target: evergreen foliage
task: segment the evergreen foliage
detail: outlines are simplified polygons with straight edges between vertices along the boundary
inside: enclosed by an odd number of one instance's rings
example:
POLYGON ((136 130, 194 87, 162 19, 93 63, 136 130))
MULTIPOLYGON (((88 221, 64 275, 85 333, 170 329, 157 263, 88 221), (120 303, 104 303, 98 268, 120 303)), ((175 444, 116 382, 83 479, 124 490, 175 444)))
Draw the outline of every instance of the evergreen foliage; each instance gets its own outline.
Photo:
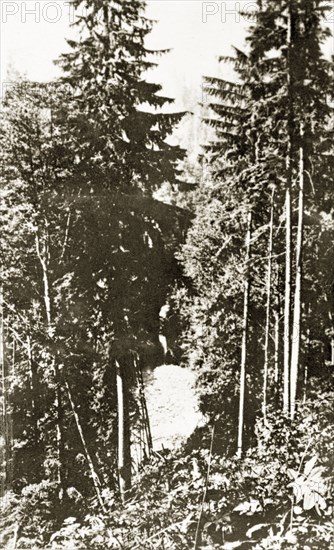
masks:
MULTIPOLYGON (((316 272, 319 285, 315 307, 323 312, 323 325, 311 328, 313 312, 308 289, 321 256, 314 253, 314 241, 331 240, 328 208, 333 199, 329 174, 333 174, 332 144, 328 140, 328 129, 333 120, 330 99, 333 95, 332 64, 322 55, 321 44, 329 33, 321 26, 322 2, 300 2, 265 3, 259 13, 247 39, 249 47, 246 53, 236 50, 234 59, 221 59, 232 62, 240 83, 232 84, 223 80, 210 78, 206 79, 206 92, 213 100, 210 104, 215 117, 205 121, 217 128, 217 139, 207 146, 208 161, 211 165, 211 180, 204 181, 198 195, 196 215, 181 254, 186 274, 191 280, 191 293, 180 295, 180 309, 189 326, 186 335, 190 356, 199 373, 207 382, 199 385, 204 410, 211 415, 221 414, 225 428, 227 417, 236 419, 233 413, 226 415, 226 409, 235 411, 229 401, 234 394, 241 347, 242 303, 242 283, 246 272, 250 279, 249 331, 246 399, 251 398, 250 411, 260 411, 265 333, 265 307, 268 290, 264 277, 268 262, 268 239, 272 196, 274 200, 272 272, 270 291, 271 312, 281 318, 284 298, 283 279, 286 267, 284 261, 285 239, 283 225, 286 214, 285 203, 287 142, 291 139, 292 179, 292 245, 297 241, 299 179, 299 150, 303 147, 305 187, 304 191, 303 286, 302 292, 303 312, 301 365, 315 374, 320 374, 329 358, 328 354, 318 353, 316 363, 307 356, 320 337, 324 349, 328 349, 331 324, 328 306, 332 299, 332 291, 316 272), (246 216, 250 209, 253 214, 252 255, 249 266, 245 264, 246 216), (287 52, 287 27, 291 9, 293 30, 288 67, 287 52), (299 127, 302 122, 305 129, 301 142, 299 127), (212 392, 211 405, 206 401, 207 391, 212 392), (323 201, 319 196, 327 196, 328 202, 323 201), (326 289, 324 297, 320 287, 326 289)), ((274 337, 270 338, 271 373, 270 394, 281 398, 274 369, 274 356, 277 351, 281 362, 281 347, 286 334, 281 322, 279 350, 274 350, 274 337)), ((299 400, 303 394, 303 375, 300 371, 299 400)), ((255 417, 247 413, 247 420, 253 425, 255 417)), ((272 314, 270 326, 273 335, 274 326, 272 314)), ((293 273, 297 269, 294 258, 293 273)))

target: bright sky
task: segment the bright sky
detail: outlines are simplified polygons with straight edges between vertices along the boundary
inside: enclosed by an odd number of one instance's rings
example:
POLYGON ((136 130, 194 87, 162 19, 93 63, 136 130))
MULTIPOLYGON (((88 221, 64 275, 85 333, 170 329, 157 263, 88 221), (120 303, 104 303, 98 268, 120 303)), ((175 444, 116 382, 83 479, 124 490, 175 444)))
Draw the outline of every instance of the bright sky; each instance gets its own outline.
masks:
MULTIPOLYGON (((163 84, 164 92, 179 99, 185 84, 190 87, 200 85, 200 77, 204 74, 218 74, 216 56, 229 53, 231 44, 241 46, 244 38, 246 21, 237 14, 237 5, 246 5, 246 0, 237 2, 229 0, 227 13, 224 8, 227 3, 215 2, 203 2, 199 0, 149 0, 147 14, 158 22, 147 42, 149 48, 172 48, 172 52, 160 58, 160 65, 153 79, 163 84)), ((4 84, 8 79, 7 70, 10 65, 33 80, 48 80, 58 75, 59 71, 52 61, 68 48, 64 38, 74 36, 75 31, 69 27, 73 17, 68 0, 1 0, 1 80, 4 84)), ((254 6, 254 2, 247 1, 247 5, 254 6)))
MULTIPOLYGON (((228 80, 234 78, 230 67, 220 67, 216 58, 220 55, 232 54, 231 45, 243 48, 247 27, 251 21, 251 17, 239 15, 240 8, 248 14, 256 9, 256 0, 229 0, 221 1, 183 0, 147 0, 147 15, 158 22, 147 40, 147 46, 152 49, 164 49, 171 48, 171 52, 159 58, 159 66, 148 78, 163 85, 163 93, 176 99, 175 105, 169 108, 190 111, 196 115, 186 117, 175 139, 196 156, 198 145, 203 139, 203 128, 200 124, 201 113, 197 103, 204 101, 201 79, 203 75, 222 76, 228 80)), ((69 0, 0 0, 1 19, 0 50, 0 75, 1 81, 0 100, 10 79, 7 75, 8 68, 12 67, 32 80, 45 81, 52 79, 61 73, 52 61, 68 48, 65 38, 75 38, 75 30, 69 26, 75 18, 69 0)), ((326 48, 327 55, 334 53, 334 41, 330 40, 326 48)), ((334 9, 327 15, 329 25, 334 27, 334 9)))
MULTIPOLYGON (((148 46, 154 48, 173 48, 172 52, 161 59, 161 64, 156 76, 173 95, 177 95, 180 82, 196 83, 202 74, 217 73, 217 63, 215 59, 217 55, 229 53, 231 44, 242 47, 248 20, 238 14, 238 7, 248 12, 256 7, 256 2, 251 0, 233 0, 214 2, 198 0, 148 0, 147 14, 158 21, 148 41, 148 46)), ((65 38, 72 36, 75 31, 69 27, 73 17, 68 0, 0 0, 1 17, 0 22, 0 40, 1 82, 6 81, 7 69, 10 64, 20 72, 35 80, 47 80, 58 75, 58 70, 52 63, 67 47, 65 38)), ((330 26, 334 27, 334 11, 327 15, 330 26)), ((327 48, 330 53, 334 53, 333 39, 327 48)))

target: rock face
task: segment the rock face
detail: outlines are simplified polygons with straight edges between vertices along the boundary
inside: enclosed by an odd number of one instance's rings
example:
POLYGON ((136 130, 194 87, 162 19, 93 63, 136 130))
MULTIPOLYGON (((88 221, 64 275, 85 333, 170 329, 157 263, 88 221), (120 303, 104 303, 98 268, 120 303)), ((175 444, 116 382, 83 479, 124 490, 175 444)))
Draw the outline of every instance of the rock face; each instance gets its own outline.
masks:
POLYGON ((144 372, 145 391, 148 411, 150 419, 153 443, 154 450, 159 450, 163 447, 167 448, 176 447, 188 438, 196 427, 201 423, 203 417, 198 409, 198 403, 193 386, 195 379, 194 374, 191 370, 175 365, 162 365, 150 371, 144 372))

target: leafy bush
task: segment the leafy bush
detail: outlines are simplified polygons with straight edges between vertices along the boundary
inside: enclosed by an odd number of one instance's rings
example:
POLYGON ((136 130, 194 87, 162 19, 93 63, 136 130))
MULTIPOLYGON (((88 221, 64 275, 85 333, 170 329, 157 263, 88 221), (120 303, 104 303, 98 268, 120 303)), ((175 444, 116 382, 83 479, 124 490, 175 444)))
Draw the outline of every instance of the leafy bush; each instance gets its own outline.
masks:
POLYGON ((200 532, 199 549, 230 549, 234 548, 275 549, 328 549, 332 534, 333 499, 332 494, 334 445, 330 434, 334 413, 332 409, 333 392, 320 391, 319 397, 306 402, 293 422, 275 412, 268 412, 266 423, 259 419, 256 428, 257 445, 250 449, 241 460, 215 453, 209 455, 210 435, 208 427, 202 430, 202 438, 173 452, 154 453, 138 475, 124 505, 120 503, 118 495, 108 489, 102 493, 107 513, 99 512, 97 501, 78 498, 70 489, 67 496, 68 506, 60 503, 57 483, 44 482, 26 487, 20 496, 9 493, 2 506, 1 544, 6 549, 15 535, 15 526, 19 526, 17 537, 18 548, 85 549, 182 550, 193 548, 197 526, 200 532))

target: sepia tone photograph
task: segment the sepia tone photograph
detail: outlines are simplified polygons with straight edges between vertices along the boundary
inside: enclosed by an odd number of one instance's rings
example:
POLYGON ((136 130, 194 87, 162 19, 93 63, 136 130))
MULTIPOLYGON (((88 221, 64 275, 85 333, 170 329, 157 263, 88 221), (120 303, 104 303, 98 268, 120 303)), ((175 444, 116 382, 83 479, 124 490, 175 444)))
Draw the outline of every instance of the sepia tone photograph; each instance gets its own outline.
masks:
POLYGON ((334 550, 334 1, 328 0, 0 0, 0 550, 334 550))

